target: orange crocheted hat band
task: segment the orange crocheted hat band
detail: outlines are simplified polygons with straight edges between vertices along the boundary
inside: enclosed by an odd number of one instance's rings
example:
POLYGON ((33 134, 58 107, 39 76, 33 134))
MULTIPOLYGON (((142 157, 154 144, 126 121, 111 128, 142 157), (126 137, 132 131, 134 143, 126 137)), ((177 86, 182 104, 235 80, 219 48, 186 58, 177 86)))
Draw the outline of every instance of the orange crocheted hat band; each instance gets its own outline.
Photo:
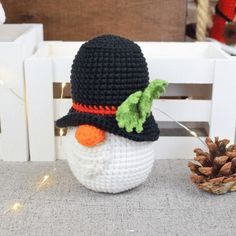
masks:
POLYGON ((115 106, 104 106, 98 105, 100 106, 93 105, 93 106, 91 105, 87 106, 89 105, 80 104, 75 102, 74 101, 72 106, 75 111, 80 112, 93 114, 102 115, 110 115, 115 116, 117 109, 115 106))

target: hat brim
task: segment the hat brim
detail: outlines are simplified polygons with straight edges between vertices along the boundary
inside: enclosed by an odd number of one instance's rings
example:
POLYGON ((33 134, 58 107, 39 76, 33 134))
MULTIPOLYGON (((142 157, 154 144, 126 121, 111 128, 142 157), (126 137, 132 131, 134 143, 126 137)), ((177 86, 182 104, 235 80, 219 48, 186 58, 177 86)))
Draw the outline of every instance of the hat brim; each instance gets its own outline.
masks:
POLYGON ((71 108, 68 114, 65 116, 56 121, 56 126, 60 128, 78 126, 84 124, 89 124, 108 132, 136 141, 140 142, 145 141, 154 141, 158 139, 160 131, 156 122, 152 114, 149 116, 143 126, 143 130, 140 134, 135 131, 129 133, 119 127, 116 120, 114 116, 106 116, 87 113, 80 112, 76 112, 73 108, 71 108))

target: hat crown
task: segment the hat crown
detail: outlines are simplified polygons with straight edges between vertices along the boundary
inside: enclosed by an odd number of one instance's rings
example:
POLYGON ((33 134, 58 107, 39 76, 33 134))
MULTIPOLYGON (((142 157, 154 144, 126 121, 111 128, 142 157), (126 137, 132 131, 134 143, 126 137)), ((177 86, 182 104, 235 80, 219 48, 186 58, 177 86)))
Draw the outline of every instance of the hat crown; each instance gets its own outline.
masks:
POLYGON ((120 36, 110 35, 103 35, 96 37, 83 44, 83 47, 90 48, 98 48, 111 49, 120 51, 130 49, 132 48, 132 50, 137 49, 138 53, 139 52, 141 51, 139 46, 132 41, 121 37, 120 36))
POLYGON ((118 36, 110 35, 102 35, 90 40, 82 45, 73 62, 71 74, 72 96, 74 102, 86 105, 118 106, 131 94, 136 91, 144 89, 147 85, 149 80, 147 64, 139 46, 130 40, 118 36))

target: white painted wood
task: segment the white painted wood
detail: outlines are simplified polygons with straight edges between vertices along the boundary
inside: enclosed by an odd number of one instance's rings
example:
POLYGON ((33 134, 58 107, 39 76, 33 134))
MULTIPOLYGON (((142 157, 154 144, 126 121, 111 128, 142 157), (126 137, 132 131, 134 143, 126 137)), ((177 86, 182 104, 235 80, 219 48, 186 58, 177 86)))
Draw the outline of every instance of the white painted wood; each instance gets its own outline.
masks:
POLYGON ((0 133, 0 160, 4 159, 3 158, 3 154, 2 143, 2 136, 0 133))
POLYGON ((195 84, 210 84, 213 82, 214 74, 214 60, 211 59, 220 58, 227 58, 226 54, 221 50, 215 44, 209 43, 153 43, 139 43, 146 58, 148 63, 150 78, 153 79, 160 78, 166 80, 170 83, 174 83, 176 84, 180 83, 195 84))
MULTIPOLYGON (((1 120, 1 116, 0 117, 0 161, 3 160, 3 142, 2 127, 1 120)), ((0 86, 0 98, 4 96, 1 94, 5 93, 3 86, 0 86)), ((0 100, 0 108, 1 106, 1 98, 0 100)), ((1 115, 1 113, 0 114, 1 115)))
MULTIPOLYGON (((210 125, 214 125, 214 119, 218 105, 214 101, 218 95, 215 83, 218 71, 220 70, 217 65, 218 61, 223 61, 227 64, 229 60, 228 56, 212 43, 156 43, 152 42, 148 43, 138 43, 141 46, 148 63, 151 80, 152 79, 158 78, 167 80, 170 84, 170 88, 166 96, 178 96, 191 95, 200 98, 200 100, 184 100, 164 99, 155 102, 153 107, 157 107, 166 112, 177 120, 188 122, 210 122, 210 125), (212 83, 214 88, 214 95, 211 100, 211 87, 212 83), (207 92, 207 100, 201 100, 207 92), (194 85, 199 83, 200 87, 194 85)), ((46 129, 48 137, 43 137, 43 133, 40 132, 38 137, 36 130, 30 138, 30 142, 35 151, 30 153, 32 160, 42 160, 42 158, 38 153, 42 153, 42 148, 48 152, 53 153, 52 146, 50 148, 48 143, 52 144, 54 140, 56 146, 55 150, 57 159, 65 159, 65 137, 54 137, 53 126, 53 121, 65 115, 71 106, 71 99, 53 99, 50 85, 47 83, 60 82, 69 82, 71 66, 75 55, 82 43, 83 42, 50 42, 45 44, 30 58, 30 67, 26 62, 26 70, 31 70, 30 74, 36 80, 42 79, 42 73, 46 73, 43 77, 49 81, 41 83, 36 82, 37 86, 32 82, 31 86, 37 87, 38 91, 45 83, 44 95, 46 99, 41 99, 40 112, 40 117, 43 117, 43 112, 49 114, 44 120, 41 121, 42 125, 36 129, 46 129), (40 149, 37 145, 37 137, 45 139, 40 149), (43 61, 44 67, 32 64, 37 63, 37 61, 43 61), (35 76, 37 74, 41 76, 35 76)), ((203 144, 197 139, 193 137, 175 137, 161 137, 155 144, 157 159, 170 158, 188 159, 194 156, 193 150, 196 146, 204 148, 203 144)), ((152 110, 157 121, 169 121, 169 119, 155 109, 152 110)), ((37 124, 34 117, 29 116, 32 118, 30 122, 33 127, 37 124)), ((233 75, 231 63, 229 73, 233 75)), ((32 93, 31 95, 33 100, 36 95, 32 93)), ((211 134, 213 134, 214 126, 211 130, 211 134)))
MULTIPOLYGON (((193 151, 196 147, 202 148, 202 149, 207 151, 207 149, 200 141, 193 137, 167 137, 161 136, 155 143, 154 141, 155 151, 155 159, 192 159, 195 155, 193 151)), ((66 136, 61 137, 57 136, 59 137, 55 137, 56 145, 56 149, 57 159, 66 159, 66 139, 65 141, 66 136)), ((204 142, 205 137, 201 137, 201 138, 204 142)))
MULTIPOLYGON (((202 150, 207 150, 205 146, 197 139, 193 137, 175 137, 171 136, 173 137, 161 137, 154 143, 155 147, 155 159, 191 159, 195 156, 193 150, 197 147, 204 149, 202 150)), ((206 138, 202 137, 200 138, 203 140, 206 138)))
MULTIPOLYGON (((207 100, 167 100, 164 99, 160 100, 154 101, 153 109, 152 110, 155 117, 158 121, 166 121, 169 119, 159 111, 156 109, 160 109, 168 113, 170 116, 175 117, 176 120, 181 121, 195 121, 209 122, 210 116, 211 105, 211 101, 207 100)), ((63 116, 67 113, 70 108, 72 104, 71 99, 54 99, 54 119, 56 120, 63 116)))
POLYGON ((211 101, 207 100, 167 100, 164 99, 160 100, 154 101, 153 109, 152 109, 154 116, 155 117, 157 121, 165 121, 169 120, 167 117, 156 109, 157 108, 165 112, 175 119, 175 120, 182 121, 209 122, 210 115, 211 101))
POLYGON ((214 64, 213 60, 207 59, 171 59, 173 58, 168 59, 164 58, 156 59, 147 59, 148 67, 151 80, 159 78, 168 81, 168 83, 172 83, 179 84, 183 83, 192 84, 210 84, 213 82, 214 74, 214 64))
POLYGON ((70 82, 70 80, 71 66, 73 61, 72 58, 68 59, 69 58, 59 58, 57 59, 55 58, 52 60, 54 73, 53 80, 55 82, 70 82))
POLYGON ((66 136, 61 136, 63 137, 58 136, 56 138, 55 136, 56 151, 56 155, 57 159, 62 159, 62 160, 66 159, 66 136))
POLYGON ((28 140, 27 126, 26 109, 24 101, 24 72, 23 63, 25 58, 33 53, 37 48, 38 43, 42 41, 43 38, 42 25, 38 24, 21 24, 17 25, 11 24, 12 25, 5 24, 0 27, 0 80, 4 81, 3 88, 0 93, 0 101, 1 137, 1 145, 2 159, 8 161, 25 161, 29 159, 28 140))
MULTIPOLYGON (((193 151, 196 147, 202 148, 202 149, 207 151, 207 148, 200 141, 193 137, 165 137, 161 136, 155 143, 154 141, 155 151, 155 159, 192 159, 195 155, 193 151)), ((66 142, 65 140, 66 136, 62 136, 64 137, 57 137, 55 138, 56 142, 57 158, 60 159, 66 159, 66 142)), ((205 137, 201 137, 201 138, 204 142, 205 137)))
POLYGON ((230 60, 216 60, 215 65, 215 75, 213 87, 212 103, 210 136, 220 136, 220 138, 226 138, 230 139, 233 144, 236 140, 235 141, 236 123, 236 77, 235 72, 236 66, 236 62, 235 58, 230 60))
POLYGON ((27 95, 28 121, 29 133, 30 155, 30 161, 51 161, 55 160, 55 153, 54 130, 53 103, 53 90, 52 86, 53 79, 52 64, 49 59, 31 58, 31 57, 26 59, 25 64, 27 95))
POLYGON ((67 114, 72 105, 72 100, 70 99, 54 99, 54 119, 56 120, 60 118, 66 114, 67 114))

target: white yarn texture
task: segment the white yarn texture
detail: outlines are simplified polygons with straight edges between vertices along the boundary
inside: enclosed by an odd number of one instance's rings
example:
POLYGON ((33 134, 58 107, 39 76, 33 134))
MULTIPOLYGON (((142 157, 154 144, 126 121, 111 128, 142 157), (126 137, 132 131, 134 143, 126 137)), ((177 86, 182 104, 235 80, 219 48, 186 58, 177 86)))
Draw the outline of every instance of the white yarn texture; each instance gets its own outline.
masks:
POLYGON ((79 144, 75 138, 76 128, 70 128, 66 136, 67 142, 67 159, 70 167, 74 175, 82 185, 92 190, 99 192, 116 193, 128 190, 139 185, 145 181, 151 171, 153 164, 153 146, 152 142, 135 142, 122 137, 111 134, 106 132, 106 140, 94 147, 86 147, 79 144))
POLYGON ((1 3, 0 4, 0 24, 3 24, 4 23, 6 19, 5 12, 1 3))

